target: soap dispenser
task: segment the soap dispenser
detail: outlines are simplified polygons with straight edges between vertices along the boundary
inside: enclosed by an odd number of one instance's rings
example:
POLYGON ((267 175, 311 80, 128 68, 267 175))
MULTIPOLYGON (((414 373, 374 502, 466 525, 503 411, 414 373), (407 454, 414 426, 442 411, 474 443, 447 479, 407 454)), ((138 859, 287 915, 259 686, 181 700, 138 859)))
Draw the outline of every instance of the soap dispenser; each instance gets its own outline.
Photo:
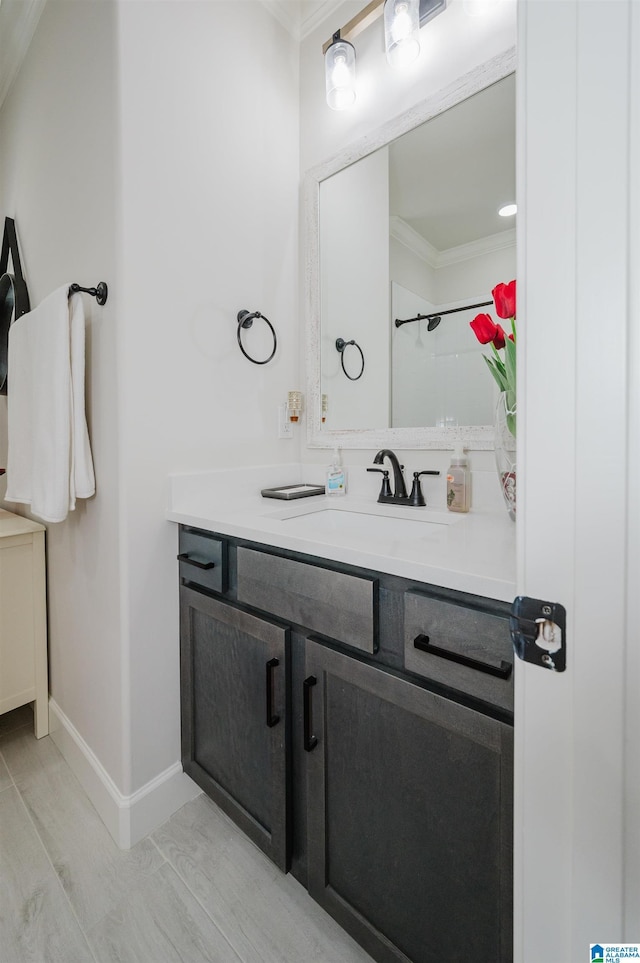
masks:
POLYGON ((333 454, 333 459, 327 470, 326 479, 326 495, 334 496, 345 495, 347 488, 347 479, 346 472, 342 464, 340 450, 336 448, 333 454))
POLYGON ((469 511, 470 505, 470 497, 471 477, 467 458, 462 447, 457 447, 447 472, 447 493, 446 497, 447 507, 450 511, 465 513, 469 511))

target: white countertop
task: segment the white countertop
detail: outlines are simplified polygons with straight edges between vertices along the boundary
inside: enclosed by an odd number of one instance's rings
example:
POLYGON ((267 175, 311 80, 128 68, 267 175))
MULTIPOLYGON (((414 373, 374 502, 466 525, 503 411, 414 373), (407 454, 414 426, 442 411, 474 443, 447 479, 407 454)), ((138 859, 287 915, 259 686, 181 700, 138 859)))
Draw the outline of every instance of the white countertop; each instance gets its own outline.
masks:
POLYGON ((512 601, 515 596, 515 525, 505 512, 473 511, 461 514, 377 503, 370 495, 314 496, 285 501, 260 496, 261 488, 317 480, 313 477, 305 478, 302 466, 288 465, 241 469, 233 472, 209 472, 170 476, 168 520, 321 558, 328 559, 504 601, 512 601), (358 514, 345 519, 344 531, 339 516, 323 514, 312 520, 306 517, 299 532, 295 530, 298 516, 329 510, 358 514))

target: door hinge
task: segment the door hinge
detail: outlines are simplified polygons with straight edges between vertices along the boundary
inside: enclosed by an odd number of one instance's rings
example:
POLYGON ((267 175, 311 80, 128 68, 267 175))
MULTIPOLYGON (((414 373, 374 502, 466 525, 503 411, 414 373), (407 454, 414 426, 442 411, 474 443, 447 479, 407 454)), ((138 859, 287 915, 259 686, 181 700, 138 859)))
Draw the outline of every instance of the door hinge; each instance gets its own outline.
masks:
POLYGON ((520 659, 557 672, 563 672, 566 667, 566 609, 560 604, 522 596, 518 596, 514 601, 510 618, 510 631, 515 653, 520 659))

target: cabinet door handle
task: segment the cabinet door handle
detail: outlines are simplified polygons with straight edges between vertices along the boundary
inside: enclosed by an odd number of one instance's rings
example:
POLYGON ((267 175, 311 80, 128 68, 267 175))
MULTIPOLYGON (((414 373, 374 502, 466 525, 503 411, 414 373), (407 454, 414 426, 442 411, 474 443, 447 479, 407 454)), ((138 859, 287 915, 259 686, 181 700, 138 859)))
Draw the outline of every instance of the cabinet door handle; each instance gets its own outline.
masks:
POLYGON ((190 557, 188 553, 182 553, 177 555, 178 561, 191 565, 204 570, 209 570, 215 567, 215 563, 211 561, 207 562, 202 562, 190 557))
POLYGON ((279 665, 279 661, 276 657, 266 661, 266 726, 273 727, 278 723, 280 719, 279 715, 273 713, 273 707, 272 703, 273 697, 273 669, 279 665))
POLYGON ((498 667, 431 644, 427 635, 418 635, 414 641, 414 647, 442 658, 505 680, 511 676, 512 670, 512 664, 502 659, 498 667))
POLYGON ((310 676, 303 681, 303 693, 304 697, 303 704, 304 734, 304 749, 308 752, 312 751, 317 745, 317 738, 311 735, 312 689, 316 684, 317 680, 315 676, 310 676))

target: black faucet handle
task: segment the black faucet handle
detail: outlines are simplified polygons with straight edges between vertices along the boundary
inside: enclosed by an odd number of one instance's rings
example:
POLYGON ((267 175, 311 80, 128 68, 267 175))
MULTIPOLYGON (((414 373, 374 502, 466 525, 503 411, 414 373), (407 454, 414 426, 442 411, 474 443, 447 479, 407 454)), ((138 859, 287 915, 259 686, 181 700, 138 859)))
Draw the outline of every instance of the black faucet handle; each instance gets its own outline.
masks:
POLYGON ((421 488, 420 477, 422 475, 439 475, 440 471, 430 470, 419 471, 413 471, 413 483, 411 493, 409 497, 409 504, 413 507, 426 507, 426 502, 421 488))
POLYGON ((375 468, 367 468, 366 470, 369 472, 381 473, 383 475, 382 484, 379 496, 379 501, 392 496, 389 479, 389 471, 385 469, 375 468))

